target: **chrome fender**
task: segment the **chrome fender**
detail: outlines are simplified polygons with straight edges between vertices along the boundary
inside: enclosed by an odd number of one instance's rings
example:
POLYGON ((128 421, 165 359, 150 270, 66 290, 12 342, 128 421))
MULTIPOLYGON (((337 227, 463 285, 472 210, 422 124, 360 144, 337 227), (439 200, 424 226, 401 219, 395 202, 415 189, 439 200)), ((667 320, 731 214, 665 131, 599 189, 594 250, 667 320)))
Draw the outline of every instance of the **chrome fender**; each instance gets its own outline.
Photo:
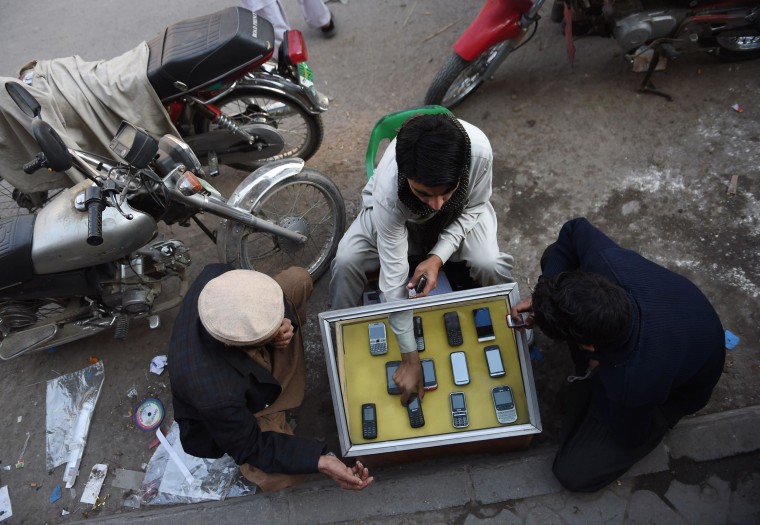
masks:
POLYGON ((274 72, 262 71, 259 70, 248 74, 238 82, 239 90, 245 90, 248 88, 256 88, 261 91, 273 93, 281 95, 290 99, 302 106, 305 110, 312 114, 317 114, 322 113, 328 110, 329 104, 327 97, 319 93, 313 85, 308 87, 296 83, 274 72))
MULTIPOLYGON (((300 158, 288 158, 269 163, 251 173, 241 182, 227 201, 228 205, 248 211, 255 215, 258 207, 264 195, 272 188, 276 186, 282 181, 302 171, 306 163, 300 158)), ((224 218, 220 223, 217 236, 217 250, 220 261, 239 267, 240 253, 240 247, 248 227, 236 221, 224 218)))

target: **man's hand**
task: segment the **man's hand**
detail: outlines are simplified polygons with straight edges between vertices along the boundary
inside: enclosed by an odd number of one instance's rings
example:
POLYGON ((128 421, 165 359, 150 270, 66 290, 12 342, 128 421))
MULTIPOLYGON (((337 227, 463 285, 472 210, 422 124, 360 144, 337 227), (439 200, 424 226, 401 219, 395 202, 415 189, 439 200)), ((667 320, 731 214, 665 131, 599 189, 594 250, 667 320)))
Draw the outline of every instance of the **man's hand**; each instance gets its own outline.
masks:
POLYGON ((521 314, 526 312, 530 314, 525 320, 525 325, 520 327, 515 328, 519 330, 532 328, 534 324, 534 318, 532 314, 532 296, 522 300, 517 304, 511 308, 510 313, 513 319, 521 319, 521 314))
POLYGON ((294 334, 294 329, 290 319, 284 318, 278 330, 273 338, 269 343, 274 349, 283 350, 290 344, 294 334))
POLYGON ((318 470, 322 473, 332 478, 341 488, 349 490, 362 490, 373 483, 374 478, 370 476, 367 468, 363 466, 361 462, 357 461, 353 468, 348 468, 341 460, 334 456, 328 455, 323 455, 319 457, 318 470))
POLYGON ((423 297, 437 287, 437 276, 443 264, 442 260, 436 255, 432 255, 417 266, 411 279, 407 285, 407 289, 414 289, 417 285, 422 275, 426 275, 427 283, 422 291, 416 294, 417 297, 423 297))
POLYGON ((418 352, 414 351, 401 354, 402 360, 401 364, 394 374, 393 379, 401 391, 401 405, 406 406, 412 393, 417 393, 421 402, 424 395, 424 388, 422 368, 418 352))

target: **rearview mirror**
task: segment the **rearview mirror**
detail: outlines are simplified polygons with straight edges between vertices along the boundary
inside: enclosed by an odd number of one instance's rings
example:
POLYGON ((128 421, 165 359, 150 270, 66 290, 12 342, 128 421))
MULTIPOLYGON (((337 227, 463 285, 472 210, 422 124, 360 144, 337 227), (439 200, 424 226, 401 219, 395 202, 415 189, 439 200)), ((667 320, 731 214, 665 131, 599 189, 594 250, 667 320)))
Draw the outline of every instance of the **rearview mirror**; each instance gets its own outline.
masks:
POLYGON ((27 115, 32 118, 35 118, 39 116, 41 112, 41 106, 34 96, 30 93, 19 83, 10 81, 5 83, 6 90, 17 106, 27 115))

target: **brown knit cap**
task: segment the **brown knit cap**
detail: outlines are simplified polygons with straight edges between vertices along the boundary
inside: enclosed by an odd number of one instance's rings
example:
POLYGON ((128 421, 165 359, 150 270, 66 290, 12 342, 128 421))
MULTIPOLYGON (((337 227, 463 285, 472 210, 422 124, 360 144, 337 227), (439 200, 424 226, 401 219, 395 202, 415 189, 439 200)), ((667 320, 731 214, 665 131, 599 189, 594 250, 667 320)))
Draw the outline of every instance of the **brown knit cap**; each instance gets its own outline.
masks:
POLYGON ((231 270, 208 282, 201 292, 198 302, 199 317, 206 330, 216 339, 230 346, 252 346, 268 340, 276 333, 284 317, 284 303, 282 290, 275 280, 265 274, 250 270, 231 270))

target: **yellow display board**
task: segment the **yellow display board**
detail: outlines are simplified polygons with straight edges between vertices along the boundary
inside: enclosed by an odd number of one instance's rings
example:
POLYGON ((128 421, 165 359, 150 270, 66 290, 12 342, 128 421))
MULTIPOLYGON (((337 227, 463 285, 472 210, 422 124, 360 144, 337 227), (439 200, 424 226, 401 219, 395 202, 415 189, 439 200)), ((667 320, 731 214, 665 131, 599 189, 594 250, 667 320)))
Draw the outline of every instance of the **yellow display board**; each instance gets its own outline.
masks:
POLYGON ((414 315, 422 318, 425 343, 425 350, 419 354, 421 359, 434 359, 438 389, 425 392, 422 405, 426 425, 416 429, 411 428, 406 409, 400 402, 400 396, 388 394, 386 379, 386 362, 401 360, 398 344, 390 328, 387 315, 366 317, 338 322, 336 328, 336 359, 350 439, 353 444, 367 443, 446 434, 505 426, 497 421, 491 391, 493 387, 504 385, 511 386, 518 418, 512 425, 517 425, 529 422, 529 412, 514 332, 506 324, 505 318, 509 310, 509 304, 505 297, 496 297, 414 309, 414 315), (449 394, 458 391, 465 392, 470 426, 462 429, 454 429, 452 422, 449 394), (489 307, 496 340, 478 343, 472 310, 482 307, 489 307), (386 324, 388 353, 378 356, 371 355, 369 349, 368 324, 381 321, 386 324), (365 403, 375 403, 377 411, 377 439, 365 440, 362 434, 361 405, 365 403), (470 381, 467 385, 455 385, 449 354, 462 350, 466 355, 470 381), (448 342, 443 318, 444 314, 453 311, 458 312, 464 344, 451 347, 448 342), (506 372, 504 376, 493 378, 489 376, 484 347, 498 344, 506 372))

